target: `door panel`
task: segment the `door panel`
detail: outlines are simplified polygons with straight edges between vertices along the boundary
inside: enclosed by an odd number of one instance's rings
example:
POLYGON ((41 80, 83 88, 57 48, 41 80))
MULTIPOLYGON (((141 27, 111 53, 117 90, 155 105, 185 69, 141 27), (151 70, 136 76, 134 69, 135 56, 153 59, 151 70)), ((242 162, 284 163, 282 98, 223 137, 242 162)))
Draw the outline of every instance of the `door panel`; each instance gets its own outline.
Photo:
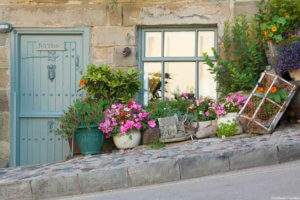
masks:
POLYGON ((19 117, 20 155, 20 165, 37 164, 56 162, 64 160, 69 153, 69 147, 66 141, 54 134, 57 123, 56 118, 62 115, 65 110, 80 96, 77 92, 82 69, 82 59, 83 55, 82 36, 78 35, 22 35, 20 42, 20 71, 19 78, 20 82, 19 101, 19 117))

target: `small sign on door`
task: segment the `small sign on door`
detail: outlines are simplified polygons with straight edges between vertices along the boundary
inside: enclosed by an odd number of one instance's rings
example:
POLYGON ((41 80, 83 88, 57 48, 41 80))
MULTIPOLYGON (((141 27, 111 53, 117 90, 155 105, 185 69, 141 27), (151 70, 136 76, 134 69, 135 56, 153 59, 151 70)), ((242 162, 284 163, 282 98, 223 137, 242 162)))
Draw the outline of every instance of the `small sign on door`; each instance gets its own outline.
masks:
POLYGON ((42 51, 65 51, 65 43, 63 42, 39 42, 37 46, 37 49, 35 50, 42 51))

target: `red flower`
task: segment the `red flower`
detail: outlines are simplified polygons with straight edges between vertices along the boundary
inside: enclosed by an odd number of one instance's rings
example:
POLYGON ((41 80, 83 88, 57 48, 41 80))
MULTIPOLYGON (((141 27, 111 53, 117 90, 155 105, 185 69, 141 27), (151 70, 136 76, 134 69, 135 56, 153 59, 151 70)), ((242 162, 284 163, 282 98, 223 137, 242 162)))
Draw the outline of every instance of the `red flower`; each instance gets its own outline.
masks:
POLYGON ((81 79, 80 81, 80 85, 83 86, 85 86, 85 80, 81 79))

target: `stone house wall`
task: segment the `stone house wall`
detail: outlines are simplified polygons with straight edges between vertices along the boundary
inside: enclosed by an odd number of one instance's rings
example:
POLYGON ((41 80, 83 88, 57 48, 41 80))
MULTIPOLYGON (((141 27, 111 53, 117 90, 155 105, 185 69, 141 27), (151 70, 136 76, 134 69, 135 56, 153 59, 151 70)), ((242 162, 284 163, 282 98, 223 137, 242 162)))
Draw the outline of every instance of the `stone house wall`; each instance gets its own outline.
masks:
MULTIPOLYGON (((91 62, 95 64, 100 64, 105 63, 113 66, 122 67, 137 67, 137 59, 136 54, 137 50, 136 29, 138 25, 179 25, 200 24, 217 25, 218 29, 219 37, 223 34, 223 23, 227 20, 232 20, 233 17, 242 14, 252 16, 256 10, 255 6, 257 2, 254 0, 117 0, 117 3, 112 3, 114 0, 0 0, 0 22, 7 22, 18 28, 25 27, 43 28, 74 27, 90 27, 91 34, 90 41, 91 62), (124 58, 121 51, 126 47, 130 47, 133 53, 128 57, 124 58)), ((9 142, 10 138, 9 123, 10 61, 10 33, 0 33, 0 168, 7 166, 9 158, 9 142)))

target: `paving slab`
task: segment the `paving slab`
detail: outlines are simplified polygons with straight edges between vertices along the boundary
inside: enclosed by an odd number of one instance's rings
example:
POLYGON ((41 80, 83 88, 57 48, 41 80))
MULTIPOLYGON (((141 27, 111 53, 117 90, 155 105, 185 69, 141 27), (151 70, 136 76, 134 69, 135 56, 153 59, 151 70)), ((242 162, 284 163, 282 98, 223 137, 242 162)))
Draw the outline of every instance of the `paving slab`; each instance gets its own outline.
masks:
POLYGON ((167 182, 199 177, 234 170, 279 163, 297 159, 300 159, 300 125, 292 125, 288 124, 281 127, 272 135, 242 135, 225 139, 213 138, 200 140, 188 141, 180 143, 170 144, 163 148, 159 149, 151 149, 146 146, 140 146, 135 149, 127 151, 117 151, 111 154, 104 154, 92 156, 78 157, 64 162, 52 164, 33 166, 25 166, 0 170, 0 200, 31 199, 43 199, 69 195, 103 191, 108 190, 167 182))

